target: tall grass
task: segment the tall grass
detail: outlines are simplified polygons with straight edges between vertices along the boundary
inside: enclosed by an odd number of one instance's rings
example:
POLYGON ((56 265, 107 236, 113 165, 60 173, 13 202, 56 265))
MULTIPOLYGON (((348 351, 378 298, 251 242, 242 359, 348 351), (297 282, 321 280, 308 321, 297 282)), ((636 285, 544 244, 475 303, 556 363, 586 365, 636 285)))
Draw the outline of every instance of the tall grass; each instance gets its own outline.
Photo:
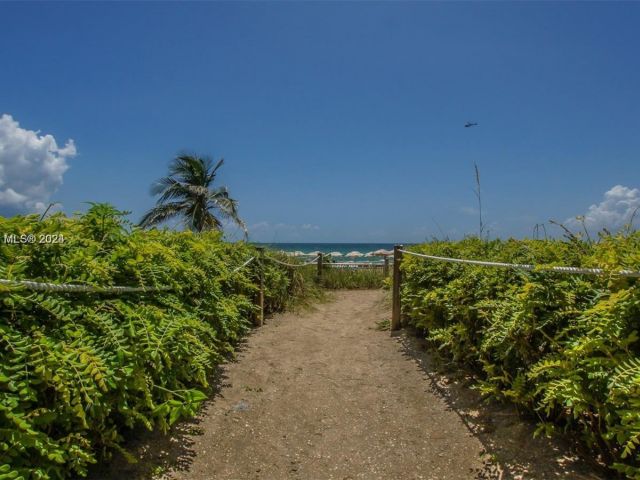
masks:
POLYGON ((322 287, 329 289, 371 289, 382 288, 384 283, 385 276, 382 268, 360 268, 350 269, 334 268, 326 266, 323 270, 322 275, 319 282, 322 287))

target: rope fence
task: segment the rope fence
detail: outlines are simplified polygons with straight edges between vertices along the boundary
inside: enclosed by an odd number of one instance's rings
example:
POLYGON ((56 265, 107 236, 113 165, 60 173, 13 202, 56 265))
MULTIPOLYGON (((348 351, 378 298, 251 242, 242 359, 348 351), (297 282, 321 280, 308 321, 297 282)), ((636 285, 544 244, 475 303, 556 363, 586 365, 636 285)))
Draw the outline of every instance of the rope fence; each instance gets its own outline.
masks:
MULTIPOLYGON (((98 286, 78 284, 58 283, 43 282, 28 280, 16 280, 0 279, 0 286, 4 286, 19 289, 25 289, 35 291, 63 293, 91 293, 114 294, 164 292, 176 289, 170 286, 148 287, 112 286, 98 286)), ((256 259, 251 257, 241 265, 232 271, 236 273, 247 266, 256 259)))
MULTIPOLYGON (((290 268, 299 268, 317 264, 317 273, 318 279, 322 278, 323 267, 331 266, 338 268, 383 267, 386 276, 389 269, 389 260, 387 256, 383 264, 375 264, 371 262, 363 263, 353 262, 323 262, 325 255, 320 254, 311 260, 303 263, 295 264, 286 262, 270 256, 266 255, 264 247, 256 247, 258 254, 249 258, 240 265, 230 270, 234 275, 254 262, 257 262, 258 286, 254 301, 256 309, 255 326, 261 326, 264 321, 264 306, 265 292, 264 261, 267 260, 279 265, 290 268)), ((0 279, 0 287, 7 287, 11 289, 23 289, 42 292, 73 293, 116 294, 162 292, 173 291, 177 287, 167 286, 148 287, 140 286, 100 286, 66 283, 54 283, 29 280, 18 280, 0 279)))
POLYGON ((310 265, 315 264, 320 257, 320 256, 315 257, 314 259, 308 262, 300 264, 294 264, 288 263, 272 257, 270 256, 265 256, 265 258, 277 264, 293 268, 298 267, 302 267, 310 265))
POLYGON ((233 273, 236 273, 248 265, 255 260, 255 257, 251 257, 245 262, 241 265, 233 270, 233 273))
POLYGON ((567 274, 592 275, 604 275, 612 273, 619 276, 640 278, 640 272, 636 271, 626 270, 611 272, 598 268, 588 268, 564 266, 538 266, 530 264, 517 264, 476 260, 462 259, 435 256, 423 254, 402 249, 399 249, 400 252, 406 254, 417 257, 438 261, 453 263, 468 264, 484 266, 488 266, 502 268, 510 268, 531 271, 548 271, 567 274))
POLYGON ((623 277, 640 278, 640 271, 627 270, 611 271, 599 268, 589 268, 565 266, 538 266, 531 264, 521 264, 465 259, 436 256, 409 251, 404 249, 402 245, 395 245, 394 250, 392 294, 392 314, 390 330, 393 331, 401 328, 401 302, 400 297, 401 289, 402 275, 400 267, 403 255, 408 255, 428 260, 438 261, 452 263, 514 269, 538 272, 550 272, 574 275, 617 275, 623 277))
MULTIPOLYGON (((14 280, 0 279, 0 285, 11 288, 31 290, 39 292, 74 293, 95 293, 112 294, 135 293, 167 292, 175 289, 175 287, 164 286, 156 287, 138 287, 112 286, 100 287, 100 286, 69 283, 38 282, 33 280, 14 280)), ((299 264, 286 263, 272 257, 264 257, 274 262, 287 267, 303 267, 315 264, 321 256, 318 256, 310 261, 305 263, 299 264)), ((231 271, 235 274, 256 260, 256 257, 251 257, 241 265, 231 271)))
POLYGON ((323 265, 327 267, 350 268, 385 268, 385 262, 329 262, 323 265))
POLYGON ((60 284, 41 282, 26 280, 12 280, 0 279, 0 285, 17 288, 22 288, 35 291, 56 292, 104 293, 108 294, 113 293, 137 293, 144 292, 167 291, 173 290, 174 287, 165 286, 157 287, 141 287, 111 286, 103 287, 78 284, 60 284))

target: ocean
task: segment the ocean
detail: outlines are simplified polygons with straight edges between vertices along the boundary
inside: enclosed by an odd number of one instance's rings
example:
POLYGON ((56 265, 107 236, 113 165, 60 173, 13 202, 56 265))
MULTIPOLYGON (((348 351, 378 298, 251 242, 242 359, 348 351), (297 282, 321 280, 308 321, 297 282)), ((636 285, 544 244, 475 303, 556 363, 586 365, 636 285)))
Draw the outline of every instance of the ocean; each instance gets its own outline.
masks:
MULTIPOLYGON (((273 249, 292 253, 298 251, 306 253, 317 251, 325 253, 336 252, 340 252, 343 256, 348 253, 353 251, 357 251, 363 254, 381 249, 388 250, 393 250, 394 244, 390 243, 258 243, 255 244, 273 249)), ((373 259, 366 257, 349 258, 350 261, 368 261, 373 259)))

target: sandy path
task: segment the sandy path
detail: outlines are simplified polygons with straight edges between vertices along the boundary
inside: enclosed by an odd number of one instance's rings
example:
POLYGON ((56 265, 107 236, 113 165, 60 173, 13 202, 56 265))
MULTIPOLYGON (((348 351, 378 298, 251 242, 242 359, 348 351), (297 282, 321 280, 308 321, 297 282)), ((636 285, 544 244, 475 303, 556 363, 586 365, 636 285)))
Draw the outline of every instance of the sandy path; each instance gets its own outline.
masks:
POLYGON ((216 400, 205 410, 199 423, 201 434, 192 437, 193 460, 186 470, 170 473, 166 477, 180 479, 360 479, 461 479, 474 477, 473 472, 481 468, 482 443, 472 436, 458 415, 430 390, 423 374, 413 360, 403 355, 400 343, 391 339, 388 333, 374 330, 376 321, 388 317, 380 291, 336 292, 335 301, 319 305, 316 311, 301 315, 283 314, 250 336, 247 346, 236 362, 225 367, 228 384, 216 400))
POLYGON ((461 371, 453 370, 451 374, 439 374, 421 341, 404 330, 390 338, 389 332, 375 329, 377 321, 390 318, 388 305, 381 291, 339 291, 330 302, 319 304, 313 312, 280 314, 250 334, 236 361, 222 367, 220 391, 209 401, 196 419, 177 423, 169 435, 137 432, 128 448, 140 461, 130 465, 121 458, 95 469, 91 480, 147 480, 151 478, 168 480, 393 479, 485 479, 498 480, 551 479, 602 479, 608 476, 580 459, 563 440, 533 439, 534 424, 522 419, 511 405, 487 405, 471 387, 473 381, 461 371))

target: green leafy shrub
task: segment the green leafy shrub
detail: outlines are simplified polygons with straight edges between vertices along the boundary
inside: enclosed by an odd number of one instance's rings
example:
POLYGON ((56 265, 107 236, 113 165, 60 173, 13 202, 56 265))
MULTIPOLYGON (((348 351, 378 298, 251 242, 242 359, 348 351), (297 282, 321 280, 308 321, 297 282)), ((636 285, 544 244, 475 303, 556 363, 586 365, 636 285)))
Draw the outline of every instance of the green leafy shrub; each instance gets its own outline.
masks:
POLYGON ((403 261, 402 310, 408 322, 424 332, 432 344, 454 360, 478 373, 478 388, 488 397, 513 402, 540 420, 539 433, 549 433, 557 429, 576 433, 604 462, 631 478, 640 479, 640 347, 637 333, 640 317, 639 279, 618 277, 613 272, 623 269, 640 270, 640 232, 613 235, 603 234, 597 243, 585 243, 574 237, 569 240, 525 240, 487 241, 471 238, 458 242, 434 242, 411 248, 415 251, 431 255, 514 263, 529 263, 542 266, 561 265, 602 268, 612 274, 600 276, 567 275, 542 271, 528 271, 438 262, 405 255, 403 261))
POLYGON ((297 308, 301 306, 307 306, 313 302, 324 299, 323 291, 317 281, 315 265, 302 266, 302 262, 279 251, 267 250, 265 254, 264 263, 266 267, 278 267, 266 271, 265 278, 265 294, 267 301, 264 308, 268 311, 274 311, 297 308), (275 259, 288 264, 296 264, 301 266, 295 267, 289 267, 278 264, 269 259, 275 259), (278 281, 274 281, 269 274, 278 275, 278 281))
MULTIPOLYGON (((234 347, 239 338, 249 330, 255 312, 256 262, 235 273, 233 269, 258 252, 246 243, 229 244, 222 241, 218 233, 202 233, 138 230, 125 221, 125 213, 103 204, 95 204, 84 215, 68 218, 59 213, 39 222, 37 215, 0 218, 0 234, 52 234, 64 236, 61 243, 0 244, 0 278, 104 286, 117 285, 150 287, 169 286, 171 291, 119 294, 33 292, 17 287, 0 285, 0 479, 46 479, 84 476, 88 465, 120 449, 124 430, 141 425, 165 430, 181 417, 193 415, 203 400, 212 371, 234 347)), ((283 308, 292 294, 290 274, 277 266, 265 263, 266 291, 265 305, 270 312, 283 308)))

